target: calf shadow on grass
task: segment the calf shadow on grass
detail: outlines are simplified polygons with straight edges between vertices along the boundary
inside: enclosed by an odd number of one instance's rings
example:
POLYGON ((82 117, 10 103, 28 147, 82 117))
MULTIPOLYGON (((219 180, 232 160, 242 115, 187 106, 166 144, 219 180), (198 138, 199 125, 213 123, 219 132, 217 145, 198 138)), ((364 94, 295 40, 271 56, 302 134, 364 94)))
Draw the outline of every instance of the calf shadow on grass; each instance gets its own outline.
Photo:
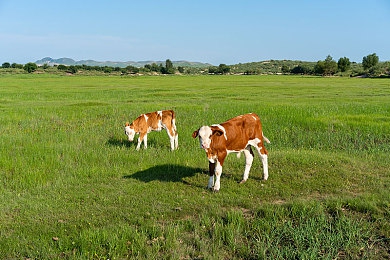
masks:
POLYGON ((198 173, 206 173, 205 169, 172 164, 165 164, 161 165, 157 165, 149 168, 145 170, 139 171, 133 174, 123 176, 123 178, 128 179, 135 179, 144 182, 149 182, 157 180, 164 182, 181 182, 192 185, 186 181, 185 182, 185 178, 193 176, 198 173))
MULTIPOLYGON (((124 147, 128 148, 132 147, 135 149, 138 143, 137 137, 136 139, 135 137, 134 141, 128 141, 128 140, 124 138, 123 139, 111 137, 107 140, 106 144, 110 146, 120 147, 124 147)), ((157 145, 156 141, 148 139, 148 147, 152 147, 150 148, 157 146, 157 145)), ((141 144, 141 149, 144 149, 144 143, 141 144)))
POLYGON ((131 142, 126 139, 122 139, 111 137, 107 140, 106 145, 118 147, 129 147, 134 146, 134 142, 131 142))

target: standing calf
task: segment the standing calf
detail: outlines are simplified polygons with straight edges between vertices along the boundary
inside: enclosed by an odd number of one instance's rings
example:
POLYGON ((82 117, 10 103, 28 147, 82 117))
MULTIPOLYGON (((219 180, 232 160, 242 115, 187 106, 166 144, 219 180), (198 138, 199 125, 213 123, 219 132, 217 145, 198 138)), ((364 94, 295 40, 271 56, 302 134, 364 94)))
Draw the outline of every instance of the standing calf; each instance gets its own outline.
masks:
POLYGON ((135 134, 138 133, 139 135, 138 142, 136 150, 139 150, 141 145, 142 141, 144 142, 144 148, 147 149, 147 134, 153 131, 160 131, 165 128, 167 132, 170 139, 171 150, 174 150, 178 148, 178 135, 175 123, 175 114, 173 110, 165 110, 163 111, 159 111, 143 114, 142 114, 131 123, 131 124, 127 122, 125 125, 125 133, 128 137, 128 141, 133 141, 135 134))
POLYGON ((263 177, 266 181, 268 177, 268 154, 263 141, 270 142, 263 134, 260 118, 254 113, 238 116, 227 121, 221 124, 217 124, 209 126, 203 126, 193 132, 192 137, 194 138, 199 137, 200 144, 201 148, 205 150, 209 163, 209 173, 210 177, 208 183, 208 188, 218 192, 220 188, 220 177, 222 173, 222 167, 225 159, 228 154, 233 152, 238 153, 243 152, 245 156, 246 162, 245 169, 241 183, 244 183, 248 178, 254 155, 252 151, 251 146, 255 147, 261 159, 263 166, 263 177), (215 185, 214 182, 214 174, 215 176, 215 185))

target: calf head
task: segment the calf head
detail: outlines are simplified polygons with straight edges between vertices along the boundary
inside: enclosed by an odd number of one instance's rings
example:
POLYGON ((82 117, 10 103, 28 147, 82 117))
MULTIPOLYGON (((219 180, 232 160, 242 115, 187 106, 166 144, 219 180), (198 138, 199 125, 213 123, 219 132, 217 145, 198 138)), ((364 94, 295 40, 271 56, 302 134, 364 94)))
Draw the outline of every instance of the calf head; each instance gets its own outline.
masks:
POLYGON ((194 138, 199 137, 200 147, 203 149, 210 149, 210 147, 213 137, 215 137, 220 136, 224 134, 222 130, 221 131, 218 127, 210 126, 202 126, 197 130, 193 132, 192 137, 194 138))
POLYGON ((128 121, 125 125, 125 133, 128 137, 129 142, 130 141, 133 141, 135 135, 135 131, 133 125, 128 123, 128 121))

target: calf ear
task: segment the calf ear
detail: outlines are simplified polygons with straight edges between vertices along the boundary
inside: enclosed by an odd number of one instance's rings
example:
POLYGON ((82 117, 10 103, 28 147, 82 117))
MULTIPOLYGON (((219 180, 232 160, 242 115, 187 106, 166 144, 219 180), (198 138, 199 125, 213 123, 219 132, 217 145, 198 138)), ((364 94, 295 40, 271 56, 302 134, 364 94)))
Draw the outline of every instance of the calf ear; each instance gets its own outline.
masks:
POLYGON ((198 134, 199 129, 197 130, 192 133, 192 137, 195 138, 199 135, 198 134))
POLYGON ((214 129, 216 130, 212 130, 212 135, 220 136, 224 134, 223 131, 222 131, 218 129, 214 129))
POLYGON ((130 126, 129 122, 127 122, 126 121, 125 126, 130 126))

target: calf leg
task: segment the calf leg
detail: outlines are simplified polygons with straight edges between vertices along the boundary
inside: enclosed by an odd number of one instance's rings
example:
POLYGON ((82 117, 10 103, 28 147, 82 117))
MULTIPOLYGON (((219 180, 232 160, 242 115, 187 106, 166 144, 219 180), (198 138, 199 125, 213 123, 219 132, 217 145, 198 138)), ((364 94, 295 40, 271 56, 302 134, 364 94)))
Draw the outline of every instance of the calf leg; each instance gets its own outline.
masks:
POLYGON ((268 152, 262 144, 258 144, 261 146, 255 146, 257 151, 258 151, 260 157, 262 162, 263 168, 263 179, 266 180, 268 179, 268 152))
POLYGON ((215 182, 213 190, 217 192, 218 190, 219 192, 220 186, 220 179, 222 172, 222 166, 218 159, 216 162, 215 173, 215 182))
POLYGON ((172 129, 173 133, 172 133, 174 138, 175 148, 176 150, 179 146, 179 133, 178 135, 177 130, 174 119, 172 122, 172 129))
POLYGON ((167 132, 168 136, 169 136, 171 149, 172 151, 178 148, 178 136, 176 132, 172 129, 172 131, 171 131, 167 129, 166 128, 167 132))
POLYGON ((261 154, 260 152, 261 161, 262 159, 263 169, 263 179, 266 180, 268 179, 268 155, 266 154, 261 154))
POLYGON ((208 189, 212 189, 214 185, 214 181, 215 169, 215 164, 217 163, 213 163, 209 162, 209 177, 210 175, 208 183, 208 189))
POLYGON ((178 147, 178 134, 177 129, 175 123, 175 119, 173 119, 172 122, 173 135, 174 137, 175 149, 179 148, 178 147))
POLYGON ((178 134, 176 131, 175 136, 175 149, 178 149, 178 134))
POLYGON ((144 149, 148 148, 147 147, 147 135, 146 133, 143 140, 144 144, 144 149))
POLYGON ((250 146, 247 146, 245 150, 243 151, 245 156, 245 168, 242 181, 239 183, 243 183, 246 182, 249 176, 249 174, 253 161, 254 155, 252 150, 250 146))
POLYGON ((142 141, 140 137, 138 139, 138 143, 136 148, 137 152, 140 148, 142 141))
POLYGON ((169 136, 170 140, 170 145, 172 152, 175 148, 175 138, 173 136, 169 136))
POLYGON ((136 148, 137 152, 140 148, 142 142, 144 142, 144 147, 146 150, 147 146, 147 134, 145 133, 140 133, 138 140, 138 143, 136 148))

